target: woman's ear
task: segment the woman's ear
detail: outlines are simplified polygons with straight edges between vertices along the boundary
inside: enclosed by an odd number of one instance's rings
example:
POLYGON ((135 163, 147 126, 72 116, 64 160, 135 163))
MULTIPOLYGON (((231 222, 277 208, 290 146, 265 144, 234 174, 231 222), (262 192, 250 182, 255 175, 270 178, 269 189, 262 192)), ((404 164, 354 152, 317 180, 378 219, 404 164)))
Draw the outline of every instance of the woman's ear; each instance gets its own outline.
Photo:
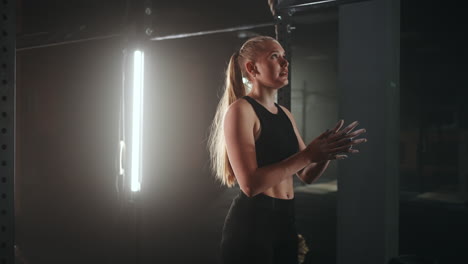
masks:
POLYGON ((258 72, 254 62, 250 61, 248 61, 245 66, 247 71, 250 75, 255 76, 255 75, 259 73, 258 72))

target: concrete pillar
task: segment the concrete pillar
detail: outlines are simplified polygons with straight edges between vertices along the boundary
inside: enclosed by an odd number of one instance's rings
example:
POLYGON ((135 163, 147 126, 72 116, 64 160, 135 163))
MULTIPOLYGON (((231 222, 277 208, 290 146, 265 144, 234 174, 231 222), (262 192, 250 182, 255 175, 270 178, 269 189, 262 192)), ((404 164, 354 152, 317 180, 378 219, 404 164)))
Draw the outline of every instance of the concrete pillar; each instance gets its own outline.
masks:
POLYGON ((339 162, 337 210, 337 264, 383 264, 398 255, 399 171, 399 24, 399 8, 400 4, 398 0, 374 0, 347 4, 339 6, 339 55, 338 86, 340 102, 339 117, 344 119, 346 124, 358 119, 360 123, 357 129, 364 127, 368 130, 364 137, 369 141, 356 148, 362 152, 339 162))

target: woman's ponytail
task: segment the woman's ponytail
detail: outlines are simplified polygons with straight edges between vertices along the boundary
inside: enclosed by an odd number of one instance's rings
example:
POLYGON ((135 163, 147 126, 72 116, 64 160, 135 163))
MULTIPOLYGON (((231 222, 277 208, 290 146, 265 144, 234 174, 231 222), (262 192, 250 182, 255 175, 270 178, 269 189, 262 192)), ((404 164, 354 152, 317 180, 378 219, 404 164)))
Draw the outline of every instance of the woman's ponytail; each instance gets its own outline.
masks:
POLYGON ((211 129, 209 141, 209 147, 211 163, 211 168, 215 173, 215 177, 224 185, 231 187, 235 185, 236 181, 233 171, 228 159, 224 135, 224 131, 223 127, 225 114, 230 104, 231 104, 238 99, 246 95, 245 87, 243 83, 242 72, 238 61, 239 53, 235 52, 230 58, 226 72, 225 89, 218 105, 214 120, 211 129))
POLYGON ((224 135, 224 118, 228 108, 234 101, 246 95, 246 87, 243 81, 243 72, 246 72, 242 65, 247 61, 253 61, 257 55, 257 51, 263 48, 264 41, 276 41, 275 39, 267 36, 257 36, 246 41, 239 51, 234 53, 230 58, 226 72, 225 89, 218 105, 217 110, 211 128, 209 140, 208 144, 209 148, 211 163, 211 167, 215 174, 215 177, 224 185, 231 187, 236 184, 236 179, 227 155, 226 145, 224 135))

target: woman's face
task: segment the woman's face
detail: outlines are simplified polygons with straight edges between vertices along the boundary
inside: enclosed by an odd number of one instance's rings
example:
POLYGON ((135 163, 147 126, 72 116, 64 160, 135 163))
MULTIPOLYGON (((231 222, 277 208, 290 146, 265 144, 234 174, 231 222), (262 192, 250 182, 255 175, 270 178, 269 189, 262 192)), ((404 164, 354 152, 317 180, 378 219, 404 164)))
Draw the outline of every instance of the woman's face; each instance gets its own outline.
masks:
POLYGON ((278 89, 288 84, 288 62, 285 57, 285 52, 281 45, 277 42, 272 40, 273 41, 266 41, 264 44, 264 48, 262 52, 260 52, 254 63, 255 66, 254 71, 255 75, 254 82, 257 81, 259 85, 271 88, 278 89))

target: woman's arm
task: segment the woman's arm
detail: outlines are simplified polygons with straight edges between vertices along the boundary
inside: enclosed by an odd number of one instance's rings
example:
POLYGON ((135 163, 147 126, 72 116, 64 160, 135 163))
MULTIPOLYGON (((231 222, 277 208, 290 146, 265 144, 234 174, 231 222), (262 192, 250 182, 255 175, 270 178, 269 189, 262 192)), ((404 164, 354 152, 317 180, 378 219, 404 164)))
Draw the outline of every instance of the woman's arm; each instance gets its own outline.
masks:
MULTIPOLYGON (((310 184, 320 177, 323 173, 328 167, 330 160, 318 162, 313 162, 309 164, 305 167, 297 172, 296 174, 305 184, 310 184)), ((283 110, 289 118, 293 126, 298 142, 300 151, 305 150, 306 146, 297 128, 295 120, 293 116, 286 107, 281 106, 283 110)))
POLYGON ((254 131, 255 117, 255 112, 247 101, 243 100, 238 100, 229 107, 224 119, 224 132, 229 160, 240 187, 248 197, 254 196, 276 185, 310 164, 314 155, 311 151, 311 148, 304 147, 297 153, 284 160, 277 163, 258 168, 256 157, 254 131))
MULTIPOLYGON (((327 139, 334 143, 328 146, 333 146, 334 150, 335 156, 336 159, 342 159, 348 157, 342 153, 346 152, 353 153, 357 153, 360 151, 353 149, 351 149, 350 146, 362 143, 368 140, 364 138, 362 139, 352 140, 355 137, 367 131, 364 129, 360 129, 351 133, 351 132, 358 124, 357 120, 340 131, 345 121, 340 120, 330 133, 326 134, 327 139)), ((297 172, 297 176, 306 184, 310 184, 319 178, 328 167, 330 160, 328 159, 322 159, 318 162, 312 162, 304 168, 297 172)), ((301 151, 307 148, 303 141, 303 140, 299 133, 293 116, 287 109, 281 106, 290 119, 297 137, 299 145, 299 150, 301 151)))
POLYGON ((316 163, 312 163, 305 167, 304 169, 297 173, 297 175, 304 183, 309 184, 313 183, 313 182, 319 178, 328 167, 330 160, 326 160, 328 161, 324 161, 316 163))

